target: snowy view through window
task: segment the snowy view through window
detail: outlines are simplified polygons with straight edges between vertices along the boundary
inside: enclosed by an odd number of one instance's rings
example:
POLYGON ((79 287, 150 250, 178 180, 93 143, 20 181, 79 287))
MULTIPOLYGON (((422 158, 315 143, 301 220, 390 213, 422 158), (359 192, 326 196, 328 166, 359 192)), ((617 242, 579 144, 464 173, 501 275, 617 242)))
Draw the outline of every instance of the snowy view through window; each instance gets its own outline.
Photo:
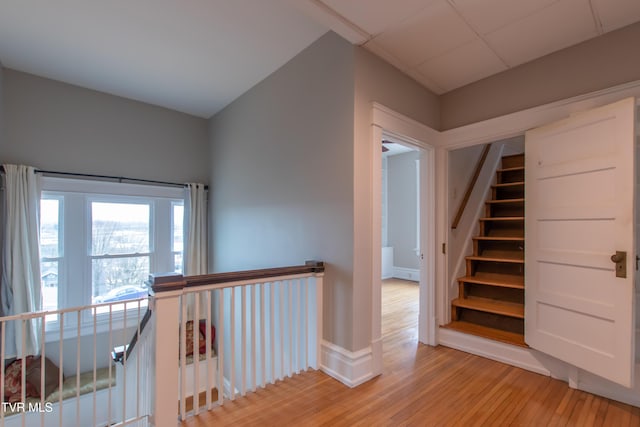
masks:
POLYGON ((40 232, 41 267, 43 306, 43 310, 54 310, 58 308, 58 297, 59 263, 62 250, 60 243, 59 224, 60 200, 56 199, 42 199, 40 213, 41 217, 40 232))
POLYGON ((92 298, 94 303, 118 301, 145 296, 147 291, 143 285, 149 274, 150 254, 150 206, 146 204, 92 202, 91 207, 92 219, 91 224, 92 236, 91 240, 92 276, 92 298))
MULTIPOLYGON (((65 193, 46 193, 41 200, 40 214, 41 276, 44 311, 67 307, 103 303, 117 302, 144 297, 148 292, 145 283, 154 265, 159 272, 182 271, 183 231, 183 200, 134 197, 128 199, 90 196, 65 193)), ((112 310, 122 310, 125 304, 114 304, 112 310)), ((97 310, 98 314, 108 312, 110 308, 106 306, 97 310)), ((47 321, 56 320, 58 316, 47 316, 47 321)), ((132 303, 126 307, 135 308, 138 303, 132 303)))

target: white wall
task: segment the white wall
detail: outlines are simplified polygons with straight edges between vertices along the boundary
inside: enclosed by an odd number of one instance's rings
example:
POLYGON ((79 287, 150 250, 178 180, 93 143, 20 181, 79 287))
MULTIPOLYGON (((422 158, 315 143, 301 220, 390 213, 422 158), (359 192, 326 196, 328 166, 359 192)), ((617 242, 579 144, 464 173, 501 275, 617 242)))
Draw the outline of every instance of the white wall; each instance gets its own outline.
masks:
POLYGON ((350 347, 353 337, 351 333, 353 298, 352 280, 353 272, 353 46, 333 33, 328 33, 212 118, 210 122, 211 153, 209 164, 210 171, 211 233, 211 264, 216 272, 301 264, 306 260, 316 259, 327 262, 324 292, 324 338, 343 347, 350 347))
POLYGON ((0 141, 0 163, 12 163, 32 165, 38 168, 71 172, 111 175, 167 181, 187 182, 192 181, 206 182, 209 170, 207 160, 208 147, 207 120, 162 108, 4 68, 3 93, 6 139, 0 141))
POLYGON ((417 224, 417 206, 418 202, 417 191, 417 181, 416 177, 417 169, 416 160, 420 159, 420 153, 415 151, 388 157, 388 244, 394 248, 394 267, 419 270, 419 259, 416 253, 418 229, 417 224))

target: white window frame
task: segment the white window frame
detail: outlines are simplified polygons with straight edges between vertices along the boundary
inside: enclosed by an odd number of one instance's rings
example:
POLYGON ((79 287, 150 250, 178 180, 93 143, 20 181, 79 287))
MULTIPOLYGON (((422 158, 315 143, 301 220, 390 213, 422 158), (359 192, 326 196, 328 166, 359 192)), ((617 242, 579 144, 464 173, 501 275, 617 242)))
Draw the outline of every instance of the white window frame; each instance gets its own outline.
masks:
MULTIPOLYGON (((94 317, 89 308, 92 304, 92 261, 95 257, 91 250, 91 202, 111 202, 118 203, 151 201, 150 220, 149 253, 140 255, 148 255, 150 272, 165 272, 174 270, 173 232, 173 205, 185 202, 185 192, 183 188, 73 179, 43 176, 42 198, 61 198, 59 237, 63 242, 58 260, 58 308, 87 307, 83 312, 78 329, 77 316, 65 316, 63 335, 80 330, 82 335, 94 333, 94 317)), ((108 313, 95 315, 95 324, 98 332, 124 327, 125 310, 113 310, 110 318, 108 313)), ((54 321, 47 321, 45 341, 57 341, 60 337, 59 317, 54 321)), ((130 304, 133 308, 127 308, 126 318, 133 319, 137 314, 137 304, 130 304)), ((126 325, 131 327, 131 319, 126 325)), ((119 301, 113 305, 124 303, 119 301)))

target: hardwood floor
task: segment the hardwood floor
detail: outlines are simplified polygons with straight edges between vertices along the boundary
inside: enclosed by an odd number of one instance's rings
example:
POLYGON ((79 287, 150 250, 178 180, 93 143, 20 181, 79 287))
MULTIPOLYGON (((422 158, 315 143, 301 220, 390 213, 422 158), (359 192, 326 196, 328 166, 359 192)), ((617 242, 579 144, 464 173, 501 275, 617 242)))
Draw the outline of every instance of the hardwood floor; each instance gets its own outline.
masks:
POLYGON ((323 373, 315 371, 302 374, 270 386, 182 423, 183 427, 222 426, 447 426, 640 426, 640 409, 569 388, 566 383, 490 360, 444 347, 434 348, 417 343, 417 287, 416 283, 392 280, 383 283, 384 374, 352 390, 323 373))

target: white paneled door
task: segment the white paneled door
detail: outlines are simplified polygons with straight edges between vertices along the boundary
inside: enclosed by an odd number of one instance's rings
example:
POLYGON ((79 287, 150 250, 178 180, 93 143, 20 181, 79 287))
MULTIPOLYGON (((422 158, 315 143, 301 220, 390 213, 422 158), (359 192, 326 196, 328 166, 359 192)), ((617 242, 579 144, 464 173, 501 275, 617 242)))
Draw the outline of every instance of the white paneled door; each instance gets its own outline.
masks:
POLYGON ((633 386, 634 340, 635 215, 634 211, 635 183, 634 146, 635 100, 631 98, 572 116, 567 119, 527 132, 525 148, 526 170, 526 198, 525 219, 526 250, 525 341, 532 347, 592 373, 628 387, 633 386), (620 262, 614 263, 612 256, 620 262))

